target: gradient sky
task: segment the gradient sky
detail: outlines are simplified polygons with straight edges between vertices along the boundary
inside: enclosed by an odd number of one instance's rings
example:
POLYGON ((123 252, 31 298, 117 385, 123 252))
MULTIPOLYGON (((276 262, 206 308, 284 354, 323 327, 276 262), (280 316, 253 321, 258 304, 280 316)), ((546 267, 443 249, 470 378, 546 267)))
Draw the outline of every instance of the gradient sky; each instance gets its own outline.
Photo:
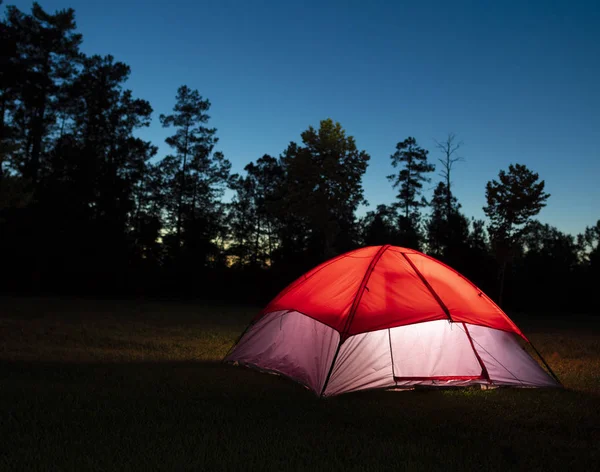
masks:
MULTIPOLYGON (((265 153, 278 156, 290 141, 300 141, 300 132, 328 117, 340 122, 372 158, 363 181, 370 208, 393 201, 395 193, 385 176, 394 171, 389 161, 397 142, 411 135, 437 159, 434 143, 453 131, 465 143, 461 151, 466 161, 456 165, 453 179, 455 192, 467 215, 482 218, 486 183, 511 163, 523 163, 540 174, 552 196, 538 219, 574 234, 600 219, 600 1, 370 1, 360 0, 344 1, 164 0, 40 0, 40 4, 48 11, 70 7, 75 9, 78 28, 84 37, 83 51, 88 54, 111 54, 133 68, 128 85, 137 97, 149 100, 155 111, 153 125, 140 135, 158 145, 161 157, 169 151, 163 140, 170 132, 159 127, 158 114, 171 112, 177 87, 186 83, 211 101, 211 124, 218 128, 219 148, 231 161, 236 172, 265 153)), ((4 1, 29 12, 32 1, 4 1)), ((440 178, 435 175, 428 193, 440 178)))

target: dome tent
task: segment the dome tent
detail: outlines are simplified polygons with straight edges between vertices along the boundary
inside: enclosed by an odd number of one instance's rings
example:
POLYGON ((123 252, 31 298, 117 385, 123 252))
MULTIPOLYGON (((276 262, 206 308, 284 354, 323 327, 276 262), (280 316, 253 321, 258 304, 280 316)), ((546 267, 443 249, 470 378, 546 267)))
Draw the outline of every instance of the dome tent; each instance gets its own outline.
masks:
POLYGON ((365 247, 340 255, 312 269, 287 287, 260 312, 230 351, 223 361, 254 367, 286 376, 306 386, 320 396, 330 396, 363 389, 426 386, 457 386, 480 385, 534 387, 561 386, 557 378, 549 375, 522 347, 517 338, 530 342, 512 320, 485 294, 460 274, 432 257, 411 249, 386 245, 365 247))

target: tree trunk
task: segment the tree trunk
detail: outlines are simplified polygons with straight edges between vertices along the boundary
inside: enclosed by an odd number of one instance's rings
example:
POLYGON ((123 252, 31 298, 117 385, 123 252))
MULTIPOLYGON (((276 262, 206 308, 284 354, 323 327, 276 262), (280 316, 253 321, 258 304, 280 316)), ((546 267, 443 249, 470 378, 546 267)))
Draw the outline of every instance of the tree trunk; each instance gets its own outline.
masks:
POLYGON ((507 263, 506 258, 504 258, 500 265, 499 272, 498 283, 499 281, 498 290, 498 306, 502 308, 505 277, 507 263))
POLYGON ((196 174, 193 184, 192 198, 190 207, 191 213, 191 220, 193 221, 195 218, 195 214, 197 191, 197 176, 196 174))
MULTIPOLYGON (((446 217, 449 222, 452 212, 452 203, 450 183, 450 169, 448 164, 447 173, 447 192, 446 199, 447 213, 446 217)), ((449 159, 450 157, 448 155, 448 162, 449 164, 449 159)))
POLYGON ((271 224, 269 221, 267 224, 267 237, 268 253, 269 267, 271 266, 272 262, 273 245, 272 236, 272 229, 271 224))
POLYGON ((410 191, 411 169, 411 163, 410 158, 407 163, 408 178, 407 179, 407 191, 406 198, 405 217, 407 221, 409 217, 410 201, 410 196, 411 192, 410 191))
POLYGON ((5 137, 5 117, 7 106, 7 100, 5 94, 2 97, 2 102, 0 106, 0 184, 3 178, 3 173, 4 153, 2 148, 4 143, 5 137))
POLYGON ((504 293, 506 270, 508 263, 512 260, 512 256, 513 246, 514 242, 502 241, 497 244, 496 249, 496 253, 497 259, 499 263, 498 282, 498 304, 501 308, 504 297, 504 293))
POLYGON ((261 230, 261 223, 260 218, 257 214, 256 228, 255 247, 254 253, 255 265, 258 265, 259 255, 260 238, 261 230))
MULTIPOLYGON (((30 164, 30 170, 29 175, 34 185, 37 184, 40 166, 40 162, 42 150, 42 143, 44 136, 44 121, 47 104, 48 94, 46 89, 43 89, 38 108, 34 112, 35 116, 31 132, 33 140, 30 164)), ((44 66, 44 70, 45 78, 49 80, 50 73, 49 56, 47 56, 44 66)))
POLYGON ((177 239, 177 243, 178 251, 181 246, 181 224, 182 214, 183 196, 185 188, 185 175, 187 163, 188 146, 189 138, 189 124, 186 128, 186 135, 182 169, 180 189, 178 205, 177 227, 176 230, 177 239))

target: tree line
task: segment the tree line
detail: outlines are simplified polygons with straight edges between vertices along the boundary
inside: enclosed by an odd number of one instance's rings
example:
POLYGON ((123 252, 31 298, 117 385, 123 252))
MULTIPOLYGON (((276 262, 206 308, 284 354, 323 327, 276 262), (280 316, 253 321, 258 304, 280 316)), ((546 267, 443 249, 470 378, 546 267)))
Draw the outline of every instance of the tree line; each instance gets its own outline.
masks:
POLYGON ((5 50, 0 71, 0 244, 2 248, 1 287, 8 292, 119 296, 194 296, 263 303, 300 274, 332 256, 366 245, 392 244, 421 250, 456 268, 507 308, 534 311, 587 311, 599 307, 592 290, 600 283, 600 220, 579 235, 573 236, 534 219, 550 198, 539 175, 522 164, 513 164, 485 186, 487 222, 466 217, 455 195, 452 172, 460 157, 461 144, 453 133, 435 145, 436 159, 411 136, 399 141, 390 159, 395 172, 387 178, 397 192, 395 200, 357 217, 357 208, 366 202, 361 181, 371 157, 331 118, 309 127, 277 157, 266 154, 247 164, 242 173, 233 173, 230 161, 218 149, 218 133, 210 124, 211 102, 196 90, 183 84, 175 93, 173 109, 159 116, 160 124, 170 131, 168 155, 160 156, 155 145, 136 136, 136 131, 150 125, 153 106, 125 87, 131 68, 113 57, 81 53, 82 34, 77 33, 73 8, 50 13, 35 2, 29 14, 9 5, 0 24, 0 41, 5 50), (435 179, 432 196, 424 188, 435 179), (223 198, 226 190, 233 192, 230 200, 223 198))

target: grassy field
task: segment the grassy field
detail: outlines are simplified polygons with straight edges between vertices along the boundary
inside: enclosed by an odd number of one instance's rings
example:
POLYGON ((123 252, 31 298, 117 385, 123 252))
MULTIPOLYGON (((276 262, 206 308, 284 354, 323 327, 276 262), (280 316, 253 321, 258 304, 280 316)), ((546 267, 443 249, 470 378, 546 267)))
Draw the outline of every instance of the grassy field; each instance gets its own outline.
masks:
POLYGON ((104 302, 76 300, 0 298, 0 469, 29 471, 144 470, 407 470, 475 469, 494 470, 595 470, 600 459, 600 318, 555 317, 547 322, 515 317, 567 387, 563 390, 520 389, 386 392, 382 391, 351 393, 321 401, 302 387, 280 377, 226 365, 219 362, 257 309, 250 307, 166 303, 104 302))

